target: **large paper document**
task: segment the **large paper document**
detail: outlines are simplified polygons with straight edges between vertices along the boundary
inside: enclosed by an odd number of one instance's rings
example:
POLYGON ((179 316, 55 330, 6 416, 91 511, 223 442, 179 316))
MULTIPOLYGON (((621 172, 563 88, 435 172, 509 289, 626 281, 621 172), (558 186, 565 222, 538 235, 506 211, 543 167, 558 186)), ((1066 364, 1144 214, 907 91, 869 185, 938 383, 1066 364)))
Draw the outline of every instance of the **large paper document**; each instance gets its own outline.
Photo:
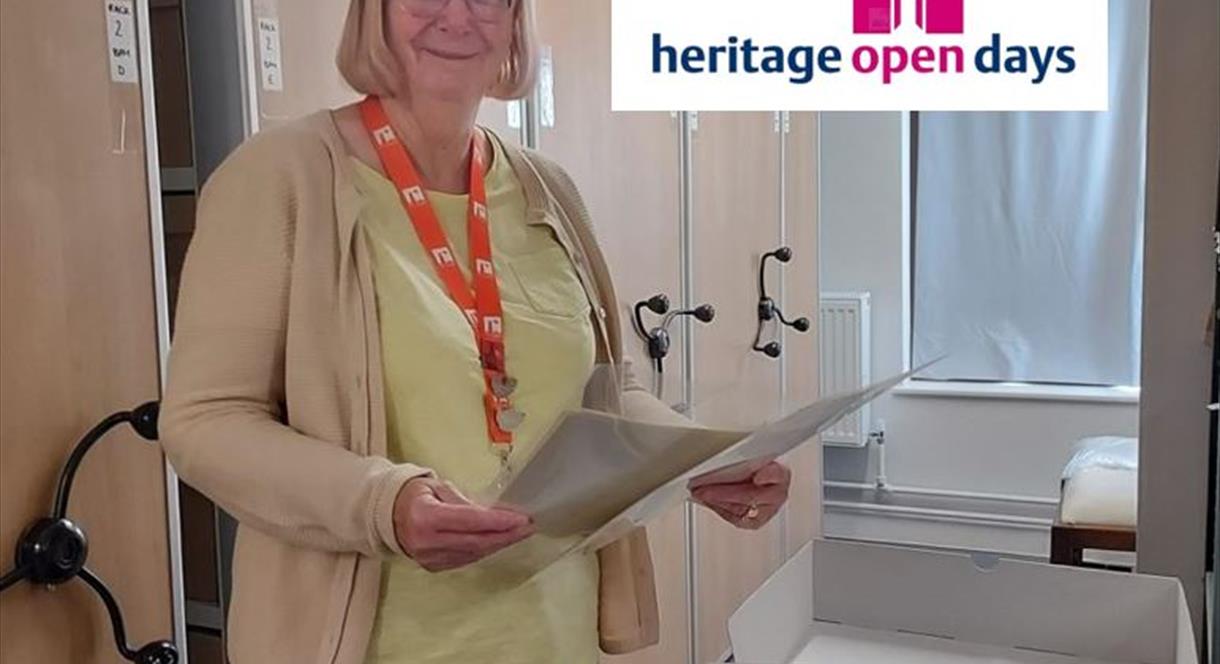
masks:
POLYGON ((825 398, 753 431, 728 431, 704 428, 650 424, 589 410, 567 412, 554 426, 545 441, 509 480, 499 494, 484 499, 517 509, 532 516, 541 534, 556 537, 579 537, 576 549, 596 550, 664 512, 687 496, 691 485, 712 482, 730 482, 746 478, 757 468, 811 440, 837 422, 914 374, 919 369, 884 380, 857 391, 825 398))

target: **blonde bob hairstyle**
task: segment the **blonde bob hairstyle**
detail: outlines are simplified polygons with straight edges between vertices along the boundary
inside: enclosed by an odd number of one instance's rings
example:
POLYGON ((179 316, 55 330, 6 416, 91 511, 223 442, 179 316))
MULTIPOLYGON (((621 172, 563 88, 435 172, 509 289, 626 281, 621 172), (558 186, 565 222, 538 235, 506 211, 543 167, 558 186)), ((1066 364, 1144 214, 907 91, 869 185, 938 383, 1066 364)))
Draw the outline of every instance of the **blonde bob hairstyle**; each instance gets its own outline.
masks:
MULTIPOLYGON (((365 95, 394 96, 400 93, 403 79, 401 69, 387 43, 384 20, 384 6, 387 0, 351 0, 336 58, 337 69, 352 88, 365 95)), ((486 96, 504 100, 520 99, 528 94, 533 87, 537 66, 536 41, 533 0, 512 0, 513 26, 509 57, 502 65, 496 82, 485 92, 486 96)))

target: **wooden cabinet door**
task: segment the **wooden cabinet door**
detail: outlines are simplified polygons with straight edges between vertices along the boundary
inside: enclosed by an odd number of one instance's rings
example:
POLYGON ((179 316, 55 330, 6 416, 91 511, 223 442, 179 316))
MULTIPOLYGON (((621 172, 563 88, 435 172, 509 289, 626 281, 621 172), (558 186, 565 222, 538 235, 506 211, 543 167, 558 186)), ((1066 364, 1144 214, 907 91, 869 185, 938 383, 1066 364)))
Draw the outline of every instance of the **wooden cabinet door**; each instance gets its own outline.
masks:
MULTIPOLYGON (((610 0, 573 3, 567 0, 539 0, 538 23, 542 42, 552 49, 554 124, 540 128, 538 148, 569 170, 592 215, 595 230, 614 276, 624 327, 624 343, 641 381, 650 386, 653 375, 643 341, 632 331, 630 322, 634 303, 664 292, 674 308, 681 306, 682 276, 680 200, 679 120, 668 113, 610 113, 610 0)), ((656 572, 661 623, 661 644, 628 656, 606 657, 605 661, 638 664, 666 664, 687 662, 689 649, 685 506, 678 506, 648 527, 656 572)), ((672 345, 664 374, 664 399, 673 405, 682 400, 681 358, 683 351, 678 326, 674 324, 672 345)), ((656 318, 647 313, 646 323, 656 323, 656 318)))
POLYGON ((257 106, 258 128, 267 128, 321 109, 343 105, 357 99, 359 95, 346 85, 335 64, 335 58, 349 4, 348 0, 322 0, 311 2, 293 2, 289 0, 253 0, 248 42, 254 45, 253 60, 246 62, 247 73, 257 90, 257 106), (265 72, 263 62, 277 63, 278 72, 265 72))
MULTIPOLYGON (((774 113, 699 113, 692 137, 693 246, 694 299, 713 303, 718 313, 712 325, 695 327, 693 376, 694 414, 701 423, 722 428, 750 428, 781 414, 780 361, 751 350, 758 323, 758 267, 762 255, 780 246, 780 140, 774 113)), ((697 662, 719 661, 728 648, 727 618, 782 561, 782 518, 757 531, 740 530, 724 522, 708 509, 698 508, 695 534, 697 662)), ((767 276, 770 290, 778 285, 776 264, 769 260, 767 276)))
MULTIPOLYGON (((817 117, 816 113, 789 113, 785 127, 784 243, 793 249, 794 258, 785 268, 785 285, 782 306, 788 318, 807 317, 814 325, 808 333, 786 332, 783 344, 785 393, 783 401, 784 408, 788 413, 819 398, 818 330, 819 285, 818 274, 817 157, 817 117)), ((787 456, 784 460, 793 472, 792 486, 787 507, 781 515, 785 530, 784 557, 791 556, 813 537, 821 534, 822 453, 820 444, 808 444, 787 456)))
MULTIPOLYGON (((108 415, 159 398, 158 336, 141 79, 149 80, 148 72, 132 71, 132 82, 113 82, 107 32, 138 51, 149 46, 130 32, 136 21, 111 23, 103 2, 5 2, 0 5, 0 189, 0 462, 0 570, 11 570, 14 544, 26 524, 49 511, 58 473, 78 438, 108 415)), ((89 536, 88 566, 108 583, 122 607, 129 639, 137 643, 172 638, 172 608, 164 462, 160 450, 122 426, 101 440, 81 465, 67 513, 89 536)), ((22 582, 0 595, 0 660, 7 662, 119 662, 105 608, 80 580, 73 580, 53 592, 22 582)), ((142 3, 117 3, 135 11, 142 3)))

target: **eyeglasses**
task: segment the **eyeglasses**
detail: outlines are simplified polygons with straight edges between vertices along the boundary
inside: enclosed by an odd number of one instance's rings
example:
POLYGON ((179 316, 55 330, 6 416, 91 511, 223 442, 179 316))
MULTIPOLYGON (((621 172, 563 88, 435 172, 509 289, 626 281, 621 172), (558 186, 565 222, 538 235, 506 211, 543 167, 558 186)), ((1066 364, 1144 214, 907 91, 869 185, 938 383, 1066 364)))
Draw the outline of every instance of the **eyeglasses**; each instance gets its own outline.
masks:
POLYGON ((508 16, 513 7, 514 0, 399 0, 410 11, 420 16, 429 17, 439 15, 453 1, 465 2, 469 10, 477 19, 485 21, 499 21, 508 16))

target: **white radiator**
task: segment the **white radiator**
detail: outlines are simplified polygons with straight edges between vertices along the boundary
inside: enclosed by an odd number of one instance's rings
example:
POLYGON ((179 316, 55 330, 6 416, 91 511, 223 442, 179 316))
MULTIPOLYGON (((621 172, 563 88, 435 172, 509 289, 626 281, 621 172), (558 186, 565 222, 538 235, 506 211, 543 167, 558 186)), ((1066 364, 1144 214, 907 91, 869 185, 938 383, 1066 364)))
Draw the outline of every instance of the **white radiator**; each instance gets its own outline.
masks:
MULTIPOLYGON (((820 341, 820 394, 826 396, 857 389, 871 383, 871 365, 870 294, 866 292, 852 293, 821 293, 819 337, 820 341)), ((867 444, 871 426, 870 407, 866 407, 845 418, 822 435, 823 444, 862 447, 867 444)))

